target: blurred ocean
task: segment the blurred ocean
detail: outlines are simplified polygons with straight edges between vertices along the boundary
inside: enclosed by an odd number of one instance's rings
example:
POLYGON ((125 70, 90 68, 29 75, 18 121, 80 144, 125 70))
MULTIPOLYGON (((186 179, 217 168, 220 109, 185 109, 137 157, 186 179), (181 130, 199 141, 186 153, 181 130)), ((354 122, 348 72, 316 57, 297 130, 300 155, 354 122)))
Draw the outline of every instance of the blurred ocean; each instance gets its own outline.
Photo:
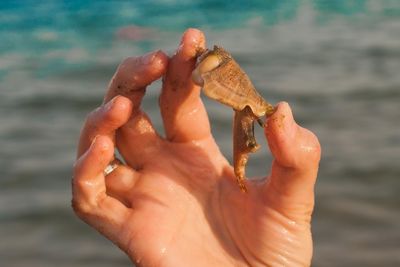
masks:
MULTIPOLYGON (((70 178, 79 131, 87 113, 100 104, 108 82, 120 61, 127 56, 137 55, 160 48, 172 54, 179 41, 181 33, 188 27, 198 27, 206 33, 209 45, 219 44, 230 50, 250 76, 260 92, 273 103, 284 100, 291 104, 297 121, 317 134, 322 144, 323 154, 316 191, 317 196, 313 224, 315 248, 313 266, 400 266, 400 10, 400 0, 318 0, 198 1, 155 0, 151 1, 0 1, 0 267, 130 266, 127 257, 106 240, 75 217, 70 207, 70 178)), ((215 136, 225 155, 231 160, 231 110, 205 98, 215 136)), ((261 176, 267 172, 271 160, 260 130, 258 139, 265 149, 251 157, 247 174, 261 176)), ((154 83, 144 99, 144 107, 161 131, 157 100, 160 83, 154 83)))

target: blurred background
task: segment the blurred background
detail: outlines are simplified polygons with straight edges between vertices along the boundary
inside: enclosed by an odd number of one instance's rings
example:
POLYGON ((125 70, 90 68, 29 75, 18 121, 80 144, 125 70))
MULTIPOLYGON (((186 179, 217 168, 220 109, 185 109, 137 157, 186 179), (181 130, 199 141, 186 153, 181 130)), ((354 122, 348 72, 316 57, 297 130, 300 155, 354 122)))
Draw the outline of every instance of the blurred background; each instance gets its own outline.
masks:
MULTIPOLYGON (((314 248, 313 266, 400 266, 400 128, 400 0, 318 0, 198 1, 151 0, 147 1, 3 1, 0 6, 0 266, 10 267, 85 266, 130 266, 128 258, 112 244, 75 217, 70 207, 70 180, 80 128, 88 112, 100 105, 108 82, 120 61, 125 57, 142 54, 160 48, 172 55, 186 27, 197 27, 205 32, 209 45, 218 44, 228 49, 247 72, 261 94, 273 103, 285 100, 291 104, 297 121, 317 134, 322 144, 323 154, 316 191, 316 205, 313 222, 314 248)), ((231 133, 232 110, 204 98, 212 122, 213 132, 227 159, 232 160, 231 133)), ((257 136, 264 149, 250 157, 248 175, 261 176, 268 171, 271 160, 261 129, 257 127, 257 136)), ((156 82, 149 89, 142 105, 162 132, 157 100, 161 83, 156 82)))

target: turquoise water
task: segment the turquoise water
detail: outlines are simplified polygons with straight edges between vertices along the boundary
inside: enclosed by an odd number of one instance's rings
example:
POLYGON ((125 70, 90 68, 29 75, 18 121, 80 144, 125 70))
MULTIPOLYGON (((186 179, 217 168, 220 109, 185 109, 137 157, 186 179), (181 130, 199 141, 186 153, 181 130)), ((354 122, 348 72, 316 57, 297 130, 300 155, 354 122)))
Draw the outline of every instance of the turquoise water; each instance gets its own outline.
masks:
MULTIPOLYGON (((105 88, 117 65, 123 58, 161 48, 172 54, 185 28, 200 27, 206 34, 209 44, 220 44, 230 50, 250 76, 261 93, 273 103, 284 100, 291 104, 298 122, 318 134, 323 148, 323 157, 316 191, 317 195, 313 226, 315 252, 313 266, 400 266, 399 162, 400 150, 399 108, 400 96, 400 0, 334 0, 250 1, 245 4, 240 1, 151 1, 84 1, 0 1, 0 159, 0 266, 130 266, 126 256, 73 215, 70 206, 70 176, 79 130, 86 114, 100 104, 105 88), (130 25, 136 26, 134 37, 120 29, 130 25)), ((205 99, 216 139, 225 155, 231 160, 230 124, 232 115, 230 110, 205 99)), ((250 175, 262 175, 268 170, 271 157, 264 149, 251 158, 248 170, 250 175)), ((152 117, 157 127, 162 129, 157 106, 158 82, 148 92, 143 107, 152 117)))

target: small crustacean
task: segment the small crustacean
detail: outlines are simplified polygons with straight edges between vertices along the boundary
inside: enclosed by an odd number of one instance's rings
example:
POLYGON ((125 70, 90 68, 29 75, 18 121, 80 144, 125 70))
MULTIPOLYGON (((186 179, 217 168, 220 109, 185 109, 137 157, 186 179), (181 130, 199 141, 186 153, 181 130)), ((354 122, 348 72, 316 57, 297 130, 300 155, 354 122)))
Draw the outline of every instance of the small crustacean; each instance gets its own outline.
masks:
POLYGON ((209 97, 233 108, 235 112, 233 130, 234 172, 241 190, 247 192, 244 182, 245 172, 245 168, 248 158, 248 154, 256 151, 259 147, 254 136, 254 121, 263 116, 270 116, 274 111, 273 106, 266 102, 258 93, 251 82, 249 78, 229 53, 219 46, 214 46, 213 50, 207 50, 200 55, 195 69, 192 74, 192 78, 195 83, 203 87, 204 93, 209 97))

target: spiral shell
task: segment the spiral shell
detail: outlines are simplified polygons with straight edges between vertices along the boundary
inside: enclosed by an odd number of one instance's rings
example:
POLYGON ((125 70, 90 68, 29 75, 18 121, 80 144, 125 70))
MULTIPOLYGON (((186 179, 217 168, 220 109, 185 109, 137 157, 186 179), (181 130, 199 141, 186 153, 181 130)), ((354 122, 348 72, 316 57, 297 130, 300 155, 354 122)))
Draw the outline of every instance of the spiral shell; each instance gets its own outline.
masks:
POLYGON ((214 46, 213 50, 208 50, 200 55, 195 69, 192 74, 192 78, 195 83, 203 87, 203 92, 209 97, 221 103, 233 108, 235 112, 234 116, 233 135, 233 161, 235 175, 240 188, 243 192, 247 191, 244 181, 245 179, 245 169, 248 159, 250 153, 254 153, 259 147, 254 136, 254 121, 265 115, 268 116, 275 112, 273 106, 266 102, 258 93, 247 75, 229 53, 219 46, 214 46))
POLYGON ((231 107, 235 110, 241 111, 247 106, 249 106, 254 115, 259 117, 272 114, 274 108, 264 100, 258 93, 247 75, 229 53, 219 46, 214 46, 214 50, 209 50, 199 57, 197 67, 194 74, 198 83, 203 83, 203 92, 209 97, 231 107))

